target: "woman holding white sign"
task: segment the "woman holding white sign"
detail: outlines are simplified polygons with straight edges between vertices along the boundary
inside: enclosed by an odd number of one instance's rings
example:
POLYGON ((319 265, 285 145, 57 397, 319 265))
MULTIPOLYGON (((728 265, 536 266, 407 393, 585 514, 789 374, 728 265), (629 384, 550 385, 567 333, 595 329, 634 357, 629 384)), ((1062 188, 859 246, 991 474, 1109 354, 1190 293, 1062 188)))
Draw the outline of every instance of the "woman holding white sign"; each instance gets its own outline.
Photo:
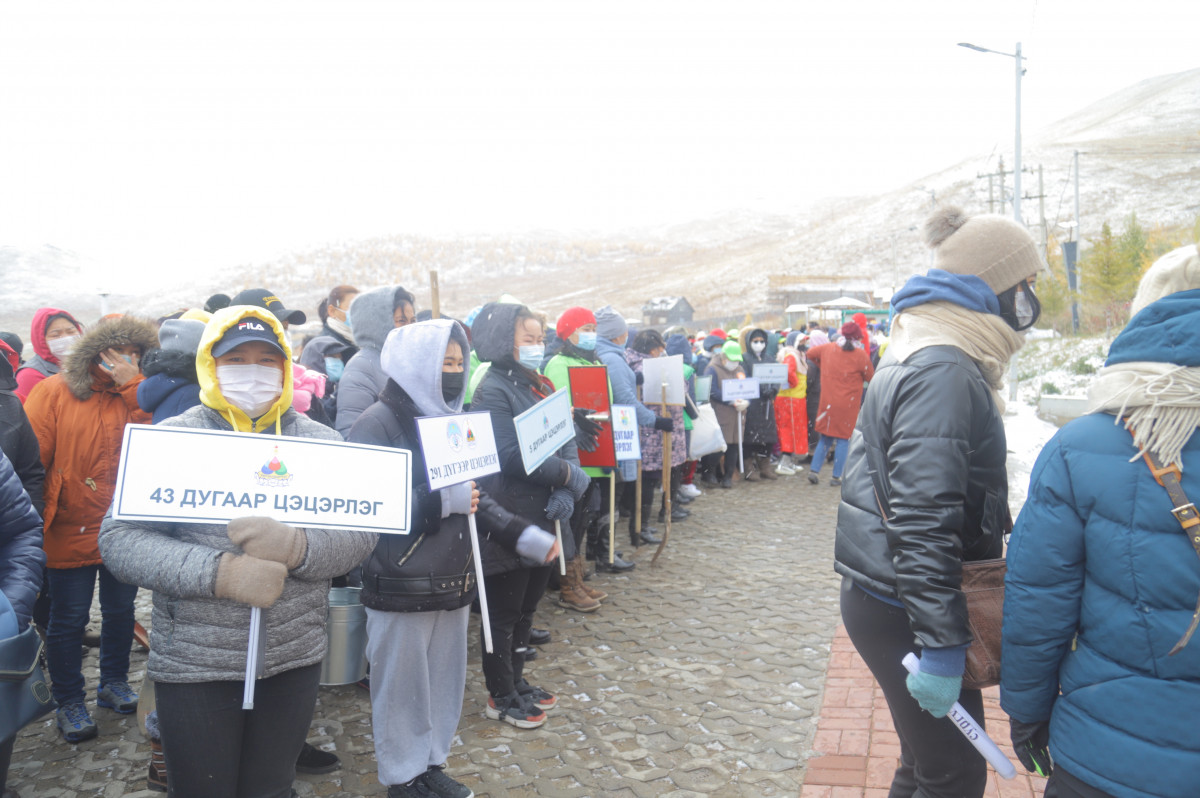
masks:
MULTIPOLYGON (((508 511, 533 520, 547 535, 536 548, 515 551, 503 545, 503 537, 481 517, 482 549, 494 651, 481 656, 489 694, 486 716, 523 728, 535 728, 546 722, 545 710, 555 707, 556 696, 529 683, 522 677, 527 646, 534 613, 548 583, 554 522, 567 523, 591 480, 579 466, 576 446, 572 440, 530 473, 526 472, 513 419, 555 392, 552 384, 536 372, 544 356, 543 322, 523 305, 491 302, 483 307, 472 325, 474 347, 480 360, 492 364, 473 394, 472 410, 490 412, 502 472, 484 478, 480 485, 508 511)), ((563 529, 563 544, 574 544, 569 529, 563 529)), ((573 545, 568 545, 567 559, 574 556, 573 545)))
MULTIPOLYGON (((461 413, 465 392, 468 343, 465 331, 455 320, 437 319, 398 328, 389 333, 381 353, 381 366, 388 379, 378 401, 357 418, 348 435, 349 441, 406 449, 412 453, 412 525, 408 535, 383 535, 364 565, 362 599, 367 608, 368 656, 371 668, 372 722, 380 782, 388 787, 388 798, 420 797, 469 798, 473 792, 443 772, 460 717, 465 686, 470 606, 477 594, 467 516, 475 512, 494 540, 514 552, 540 551, 549 543, 546 557, 554 557, 553 536, 508 511, 468 481, 431 491, 416 418, 461 413)), ((457 445, 472 451, 466 431, 457 445)))
MULTIPOLYGON (((154 590, 150 656, 146 672, 156 683, 157 707, 171 796, 289 796, 297 762, 312 716, 326 643, 325 623, 330 578, 349 571, 373 550, 375 532, 295 528, 262 516, 239 518, 227 523, 134 522, 113 520, 110 513, 100 528, 99 545, 106 564, 120 580, 154 590), (253 710, 242 709, 251 608, 262 608, 261 663, 253 710)), ((290 351, 282 325, 269 310, 250 306, 231 306, 214 314, 201 339, 196 361, 202 404, 159 425, 340 440, 336 432, 292 410, 290 351)))

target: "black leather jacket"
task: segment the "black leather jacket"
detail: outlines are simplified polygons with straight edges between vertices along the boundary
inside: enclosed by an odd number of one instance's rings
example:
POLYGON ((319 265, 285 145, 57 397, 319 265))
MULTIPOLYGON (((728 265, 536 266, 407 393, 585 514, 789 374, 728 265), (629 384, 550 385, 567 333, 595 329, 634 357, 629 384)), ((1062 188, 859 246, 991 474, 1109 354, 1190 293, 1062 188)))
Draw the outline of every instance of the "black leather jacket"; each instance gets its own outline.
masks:
POLYGON ((1012 526, 1007 503, 1006 441, 1003 423, 990 389, 974 362, 954 346, 936 346, 918 350, 902 364, 886 354, 871 384, 850 443, 837 522, 835 569, 868 590, 903 602, 919 645, 938 649, 970 643, 965 600, 960 590, 962 562, 1001 557, 1004 533, 1012 526))

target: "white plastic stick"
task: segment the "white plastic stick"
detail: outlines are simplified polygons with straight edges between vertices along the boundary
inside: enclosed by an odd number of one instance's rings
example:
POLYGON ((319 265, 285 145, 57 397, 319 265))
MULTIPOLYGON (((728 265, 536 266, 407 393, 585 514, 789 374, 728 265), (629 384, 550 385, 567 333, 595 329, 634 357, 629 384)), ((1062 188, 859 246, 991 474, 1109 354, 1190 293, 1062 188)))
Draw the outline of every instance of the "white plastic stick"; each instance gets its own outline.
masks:
POLYGON ((566 567, 565 552, 563 548, 563 540, 561 526, 561 521, 557 520, 555 522, 555 533, 559 548, 560 576, 566 576, 566 567))
POLYGON ((493 653, 493 645, 490 624, 490 616, 484 586, 484 573, 478 538, 475 514, 471 512, 468 516, 470 537, 474 560, 482 627, 483 631, 485 648, 488 653, 493 653))
MULTIPOLYGON (((963 708, 956 700, 947 716, 967 739, 1003 779, 1013 779, 1017 774, 1014 766, 979 725, 963 708)), ((902 663, 909 673, 916 674, 919 669, 919 660, 914 653, 910 652, 903 658, 902 663)))
POLYGON ((259 643, 261 634, 261 627, 262 609, 258 607, 251 607, 244 688, 243 710, 252 710, 254 706, 255 689, 258 669, 259 643))
POLYGON ((743 428, 742 430, 743 420, 742 416, 743 411, 739 410, 737 422, 738 430, 738 443, 739 465, 739 471, 744 474, 745 473, 743 447, 743 428))
POLYGON ((609 527, 609 564, 612 565, 614 561, 615 551, 615 521, 616 517, 615 500, 615 496, 617 484, 615 467, 610 476, 609 527))

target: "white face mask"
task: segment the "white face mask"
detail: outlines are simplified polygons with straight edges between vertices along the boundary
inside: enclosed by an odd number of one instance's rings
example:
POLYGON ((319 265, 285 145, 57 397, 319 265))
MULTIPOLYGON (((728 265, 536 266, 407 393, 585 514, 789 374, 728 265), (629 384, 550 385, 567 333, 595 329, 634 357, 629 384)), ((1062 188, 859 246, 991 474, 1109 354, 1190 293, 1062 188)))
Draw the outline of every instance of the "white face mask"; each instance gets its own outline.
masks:
POLYGON ((762 341, 755 341, 750 344, 752 350, 757 354, 761 354, 766 348, 766 343, 762 341))
POLYGON ((80 337, 79 335, 71 335, 52 339, 47 341, 47 346, 54 357, 61 361, 62 359, 66 357, 78 342, 80 337))
POLYGON ((1027 295, 1023 290, 1018 290, 1015 295, 1014 300, 1014 309, 1018 325, 1018 329, 1025 329, 1033 323, 1034 319, 1034 311, 1027 295))
POLYGON ((283 374, 281 370, 272 367, 252 364, 217 365, 216 372, 219 386, 222 394, 226 400, 243 411, 252 419, 260 417, 270 409, 282 392, 283 374))

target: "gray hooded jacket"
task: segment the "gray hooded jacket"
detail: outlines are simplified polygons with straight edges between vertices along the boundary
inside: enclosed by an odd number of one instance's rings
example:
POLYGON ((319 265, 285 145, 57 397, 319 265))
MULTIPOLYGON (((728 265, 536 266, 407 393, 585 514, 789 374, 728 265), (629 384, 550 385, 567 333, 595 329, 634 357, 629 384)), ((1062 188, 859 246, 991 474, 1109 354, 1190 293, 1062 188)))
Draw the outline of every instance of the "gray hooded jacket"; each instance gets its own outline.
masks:
POLYGON ((350 322, 356 343, 360 348, 347 364, 338 386, 337 414, 334 427, 344 437, 358 417, 378 399, 387 379, 380 363, 380 352, 389 333, 395 328, 393 319, 396 292, 403 289, 399 286, 394 285, 373 289, 361 294, 351 303, 350 322))

